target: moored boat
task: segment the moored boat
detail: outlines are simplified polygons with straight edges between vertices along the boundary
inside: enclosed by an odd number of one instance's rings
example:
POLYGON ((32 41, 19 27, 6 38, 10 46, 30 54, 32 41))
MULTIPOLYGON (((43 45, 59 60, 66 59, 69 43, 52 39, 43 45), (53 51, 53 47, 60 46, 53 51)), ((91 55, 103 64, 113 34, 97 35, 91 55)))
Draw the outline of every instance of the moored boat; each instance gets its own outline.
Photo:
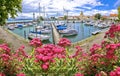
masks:
POLYGON ((92 32, 92 35, 95 35, 101 32, 101 30, 97 30, 97 31, 92 32))
POLYGON ((50 36, 41 34, 35 33, 29 33, 28 35, 28 39, 38 38, 42 40, 42 41, 47 40, 51 39, 50 38, 50 36))
POLYGON ((66 30, 62 30, 58 32, 64 36, 68 36, 77 35, 78 34, 77 30, 73 29, 64 29, 66 30))

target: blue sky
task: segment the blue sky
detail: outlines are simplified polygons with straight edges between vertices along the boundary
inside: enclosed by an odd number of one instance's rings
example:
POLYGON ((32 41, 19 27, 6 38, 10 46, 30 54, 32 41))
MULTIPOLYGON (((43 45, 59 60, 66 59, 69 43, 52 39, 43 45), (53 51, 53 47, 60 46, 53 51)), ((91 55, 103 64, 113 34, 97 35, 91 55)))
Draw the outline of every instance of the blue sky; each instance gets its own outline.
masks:
MULTIPOLYGON (((86 15, 93 15, 97 13, 101 13, 103 15, 109 15, 111 13, 117 13, 117 7, 120 6, 120 0, 23 0, 22 5, 23 9, 22 7, 22 13, 18 13, 19 18, 23 17, 26 18, 31 18, 33 17, 33 13, 34 11, 36 18, 39 14, 39 5, 40 2, 40 7, 41 7, 40 11, 43 12, 44 12, 44 9, 46 13, 45 16, 60 16, 65 14, 67 13, 63 12, 63 9, 68 11, 68 15, 72 16, 77 15, 79 15, 82 10, 85 16, 86 15)), ((42 13, 40 13, 41 15, 45 15, 44 14, 42 13)))

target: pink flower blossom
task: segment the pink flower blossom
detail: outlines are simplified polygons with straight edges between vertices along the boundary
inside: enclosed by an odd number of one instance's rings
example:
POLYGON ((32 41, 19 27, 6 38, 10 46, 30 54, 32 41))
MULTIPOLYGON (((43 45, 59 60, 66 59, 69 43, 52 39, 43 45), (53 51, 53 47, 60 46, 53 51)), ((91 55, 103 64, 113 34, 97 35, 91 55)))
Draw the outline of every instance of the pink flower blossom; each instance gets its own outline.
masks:
POLYGON ((41 67, 43 70, 48 70, 49 66, 49 64, 42 64, 41 67))
POLYGON ((0 76, 6 76, 4 73, 0 72, 0 76))
POLYGON ((93 60, 93 62, 97 62, 100 57, 101 59, 101 55, 99 54, 94 54, 91 56, 91 60, 93 60))
POLYGON ((35 38, 30 41, 30 45, 34 47, 38 47, 42 46, 42 43, 40 39, 36 38, 35 38))
POLYGON ((62 47, 56 45, 50 44, 46 44, 48 45, 45 45, 41 47, 37 47, 35 50, 35 59, 36 57, 35 62, 40 63, 38 62, 42 62, 41 68, 43 68, 45 70, 49 68, 49 66, 44 63, 52 63, 56 61, 53 59, 58 58, 65 58, 65 49, 62 47))
POLYGON ((18 76, 27 76, 23 73, 19 73, 19 74, 16 75, 18 76))
POLYGON ((117 74, 113 71, 112 70, 109 74, 109 76, 117 76, 117 74))
POLYGON ((10 49, 7 44, 1 44, 0 47, 6 54, 10 54, 10 49))
POLYGON ((10 56, 6 54, 2 54, 1 56, 0 54, 0 58, 5 62, 9 62, 8 61, 10 58, 10 56))
POLYGON ((114 23, 106 33, 105 37, 115 38, 113 37, 115 37, 115 33, 118 32, 120 32, 120 25, 116 25, 114 23))
POLYGON ((94 44, 90 50, 92 56, 92 54, 95 54, 95 51, 101 48, 101 46, 97 44, 94 44))
POLYGON ((76 54, 71 55, 70 58, 73 58, 78 56, 79 55, 84 55, 84 52, 83 52, 81 47, 79 46, 74 47, 77 49, 75 53, 76 54))
POLYGON ((75 76, 84 76, 84 75, 80 73, 76 73, 75 76))
POLYGON ((115 70, 110 72, 109 75, 112 76, 120 76, 120 67, 117 67, 115 70))
POLYGON ((58 44, 58 45, 63 47, 70 46, 71 45, 71 41, 69 39, 65 38, 61 38, 58 44))
POLYGON ((18 51, 17 49, 14 55, 14 56, 19 57, 21 55, 24 57, 28 57, 28 56, 25 51, 24 48, 26 48, 22 45, 19 49, 18 47, 18 51))
POLYGON ((113 50, 115 50, 116 49, 118 45, 116 44, 108 44, 107 46, 106 44, 106 49, 113 50))

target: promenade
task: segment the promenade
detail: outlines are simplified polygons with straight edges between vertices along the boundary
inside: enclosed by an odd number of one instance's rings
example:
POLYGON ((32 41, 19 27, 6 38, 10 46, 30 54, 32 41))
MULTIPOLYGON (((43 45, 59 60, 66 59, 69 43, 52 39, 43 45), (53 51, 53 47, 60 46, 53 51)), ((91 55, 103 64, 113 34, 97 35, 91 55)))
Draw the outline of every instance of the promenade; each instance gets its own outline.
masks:
POLYGON ((23 39, 19 38, 16 36, 12 34, 7 30, 5 28, 3 29, 0 25, 0 39, 4 39, 7 43, 9 43, 11 47, 13 50, 16 50, 22 45, 26 46, 25 47, 25 51, 28 53, 32 51, 32 47, 30 46, 28 42, 23 39))

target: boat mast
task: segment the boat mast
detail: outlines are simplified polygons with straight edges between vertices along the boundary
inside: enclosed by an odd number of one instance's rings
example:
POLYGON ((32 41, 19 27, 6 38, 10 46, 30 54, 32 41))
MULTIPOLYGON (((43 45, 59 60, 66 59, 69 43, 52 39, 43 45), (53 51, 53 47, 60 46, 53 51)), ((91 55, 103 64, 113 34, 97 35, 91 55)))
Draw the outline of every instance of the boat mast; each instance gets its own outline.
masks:
POLYGON ((40 2, 39 4, 39 18, 40 16, 40 2))

